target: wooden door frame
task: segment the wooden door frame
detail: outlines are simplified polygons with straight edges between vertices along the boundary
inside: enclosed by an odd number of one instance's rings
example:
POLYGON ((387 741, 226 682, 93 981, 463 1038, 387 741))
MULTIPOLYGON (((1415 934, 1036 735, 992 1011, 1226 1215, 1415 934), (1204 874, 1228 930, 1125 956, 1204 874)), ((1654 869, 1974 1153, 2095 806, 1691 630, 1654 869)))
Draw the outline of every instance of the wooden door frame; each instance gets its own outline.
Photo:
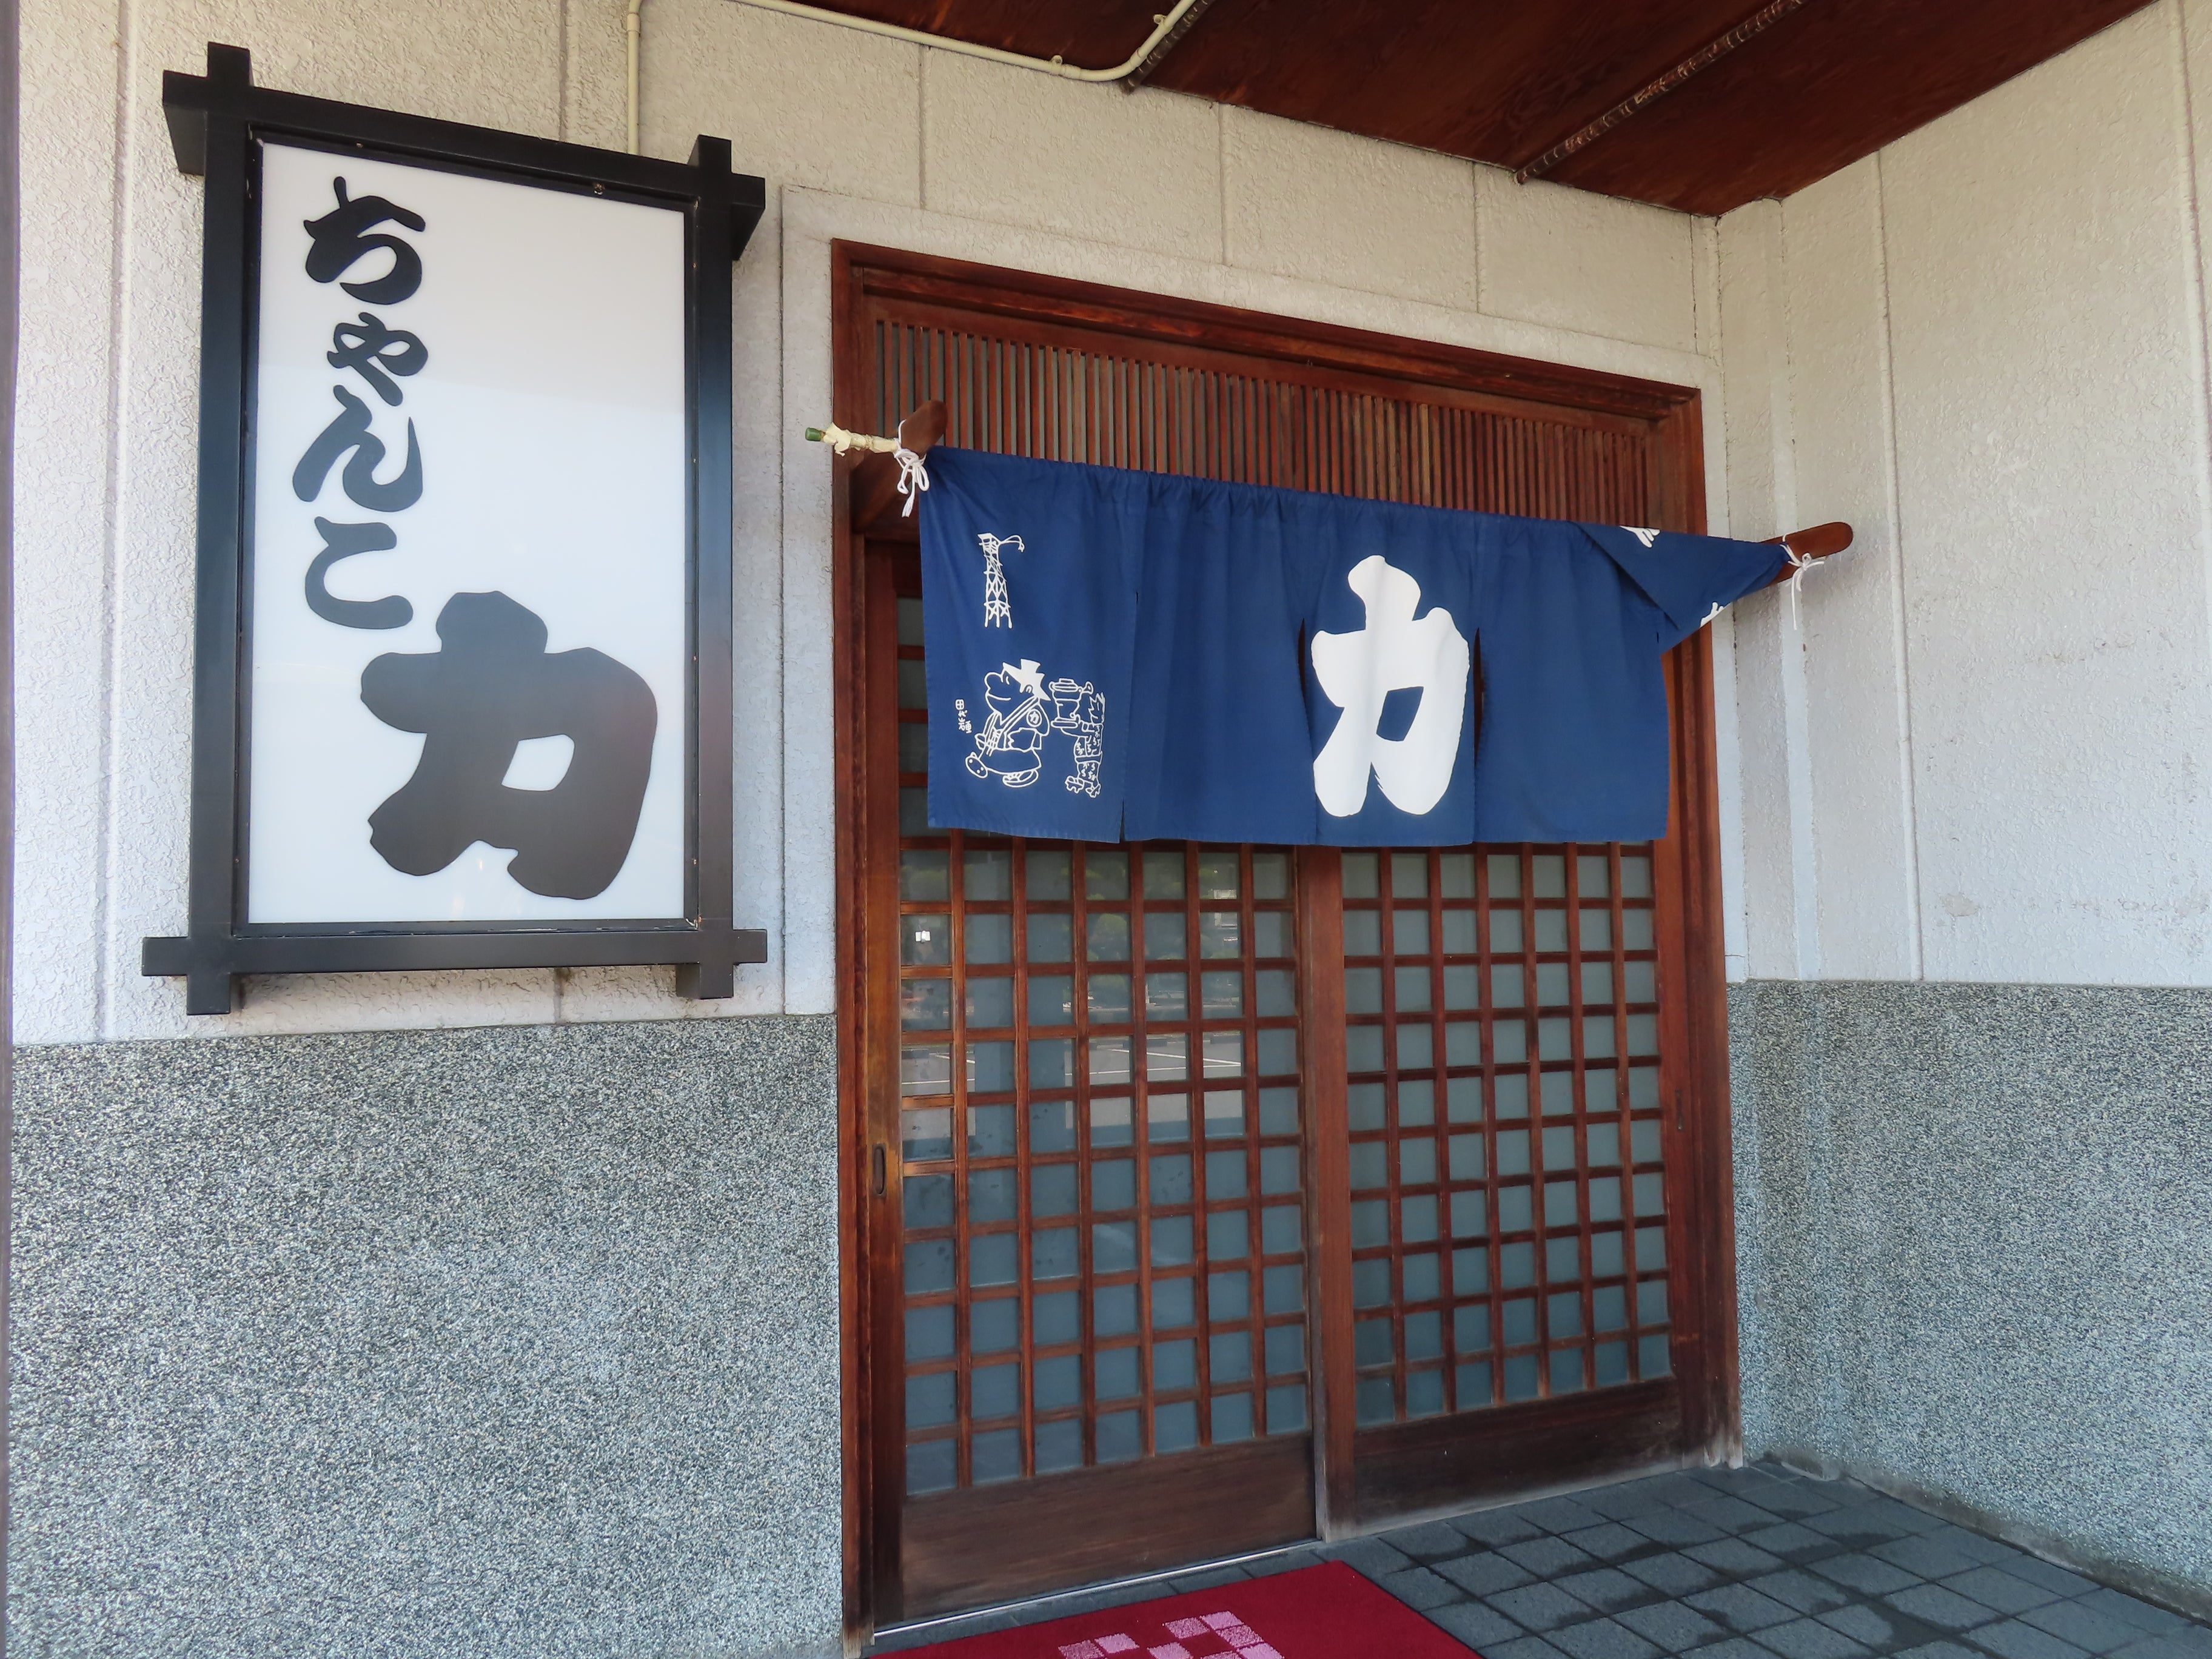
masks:
MULTIPOLYGON (((840 240, 832 248, 833 420, 854 430, 877 424, 861 333, 871 297, 902 298, 975 312, 995 328, 1042 331, 1066 325, 1131 337, 1194 363, 1254 356, 1297 363, 1306 379, 1368 390, 1379 380, 1425 386, 1525 416, 1534 403, 1572 423, 1598 425, 1626 416, 1651 428, 1653 525, 1702 533, 1706 508, 1700 393, 1695 389, 1216 305, 840 240)), ((869 1142, 865 1079, 896 1064, 870 994, 877 969, 865 922, 896 874, 872 860, 860 714, 865 641, 889 621, 865 614, 862 539, 842 478, 833 491, 832 562, 836 968, 839 1098, 840 1322, 843 1476, 844 1616, 850 1638, 872 1628, 878 1574, 877 1490, 894 1448, 875 1446, 872 1435, 872 1352, 891 1310, 872 1307, 868 1269, 872 1202, 886 1188, 889 1150, 869 1142)), ((1674 720, 1671 836, 1686 838, 1680 890, 1659 902, 1680 920, 1682 983, 1667 1036, 1686 1056, 1670 1115, 1687 1145, 1683 1176, 1692 1201, 1677 1212, 1710 1223, 1702 1237, 1671 1218, 1669 1245, 1692 1252, 1698 1305, 1675 1340, 1704 1345, 1703 1389, 1680 1390, 1686 1441, 1714 1457, 1735 1450, 1739 1410, 1725 976, 1711 642, 1703 629, 1670 654, 1667 680, 1674 720)), ((1333 1535, 1354 1525, 1349 1413, 1328 1413, 1326 1385, 1315 1392, 1319 1522, 1333 1535)), ((1341 1004, 1341 989, 1302 982, 1301 1005, 1310 1016, 1341 1004)), ((1316 1227, 1326 1226, 1324 1165, 1316 1163, 1310 1188, 1316 1227)))

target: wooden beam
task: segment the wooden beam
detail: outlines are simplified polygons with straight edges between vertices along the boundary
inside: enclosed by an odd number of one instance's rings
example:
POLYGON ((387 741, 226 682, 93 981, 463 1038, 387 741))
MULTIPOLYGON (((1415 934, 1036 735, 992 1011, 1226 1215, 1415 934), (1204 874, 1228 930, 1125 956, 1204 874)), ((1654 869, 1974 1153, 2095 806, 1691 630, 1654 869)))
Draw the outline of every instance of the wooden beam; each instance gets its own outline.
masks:
POLYGON ((1613 107, 1516 170, 1515 182, 1523 185, 1546 173, 1641 111, 1646 105, 1665 95, 1803 4, 1805 0, 1772 0, 1729 32, 1714 40, 1613 107))

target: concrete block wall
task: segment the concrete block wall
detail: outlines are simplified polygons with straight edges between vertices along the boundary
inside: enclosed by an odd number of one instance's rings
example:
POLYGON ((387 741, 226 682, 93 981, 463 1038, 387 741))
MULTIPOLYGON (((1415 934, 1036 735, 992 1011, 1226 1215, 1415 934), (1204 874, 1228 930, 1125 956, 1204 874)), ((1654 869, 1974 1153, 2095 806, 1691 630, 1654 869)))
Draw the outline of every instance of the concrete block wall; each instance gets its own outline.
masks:
MULTIPOLYGON (((742 971, 733 1004, 687 1005, 652 970, 257 981, 235 1018, 185 1022, 177 987, 137 974, 138 939, 184 924, 199 185, 174 171, 157 99, 163 69, 197 70, 210 38, 249 46, 263 82, 306 92, 618 148, 623 131, 623 0, 502 0, 463 9, 397 0, 336 10, 296 0, 50 0, 24 18, 24 357, 18 525, 22 720, 16 1030, 27 1042, 825 1011, 832 996, 826 460, 795 436, 828 408, 826 240, 853 235, 1699 386, 1718 430, 1718 270, 1711 222, 1541 185, 1520 189, 1496 170, 1172 95, 1082 86, 718 0, 652 0, 644 15, 643 147, 679 157, 700 131, 731 137, 740 165, 769 178, 771 208, 738 271, 738 522, 740 600, 750 647, 738 667, 738 911, 771 933, 771 961, 742 971)), ((1716 447, 1711 497, 1726 501, 1716 447)))
POLYGON ((2212 995, 2197 988, 1765 980, 1732 988, 1733 1085, 1738 1122, 1744 1429, 1747 1449, 1823 1472, 1845 1471, 2202 1619, 2212 1614, 2212 1338, 2199 1311, 2212 1272, 2212 1162, 2201 1151, 2212 1126, 2212 995))
POLYGON ((738 1659, 830 1659, 842 1652, 837 1248, 834 1022, 819 1017, 40 1046, 16 1055, 7 1644, 11 1653, 73 1659, 202 1653, 265 1659, 348 1655, 587 1659, 635 1653, 738 1659))

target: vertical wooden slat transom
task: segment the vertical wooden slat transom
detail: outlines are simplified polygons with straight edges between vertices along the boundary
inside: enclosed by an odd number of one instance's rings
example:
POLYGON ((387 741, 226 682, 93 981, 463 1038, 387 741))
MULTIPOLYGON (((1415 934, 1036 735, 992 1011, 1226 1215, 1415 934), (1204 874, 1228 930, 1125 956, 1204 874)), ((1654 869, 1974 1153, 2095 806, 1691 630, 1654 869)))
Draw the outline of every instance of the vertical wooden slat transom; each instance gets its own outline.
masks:
POLYGON ((1313 382, 1312 378, 1239 373, 1226 365, 1162 362, 880 319, 874 323, 874 428, 890 432, 918 404, 940 398, 948 405, 947 443, 1000 453, 1453 508, 1641 524, 1651 515, 1653 447, 1648 430, 1570 411, 1553 420, 1526 407, 1509 412, 1442 391, 1384 395, 1313 382))

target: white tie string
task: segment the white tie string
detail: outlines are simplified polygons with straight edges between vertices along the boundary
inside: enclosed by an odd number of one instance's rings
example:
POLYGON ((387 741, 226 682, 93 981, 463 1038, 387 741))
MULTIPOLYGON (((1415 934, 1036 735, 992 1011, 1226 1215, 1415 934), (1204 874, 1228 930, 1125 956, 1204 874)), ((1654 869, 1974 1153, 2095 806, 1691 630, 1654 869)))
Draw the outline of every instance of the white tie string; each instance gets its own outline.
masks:
POLYGON ((923 457, 904 447, 902 442, 892 453, 902 471, 896 490, 907 499, 901 517, 910 516, 921 494, 930 488, 930 481, 923 457))
POLYGON ((1811 572, 1818 568, 1826 560, 1799 554, 1786 539, 1783 543, 1786 556, 1796 574, 1790 584, 1790 607, 1792 632, 1801 632, 1798 592, 1811 572))
POLYGON ((903 420, 897 437, 887 438, 853 432, 832 423, 805 429, 808 440, 829 445, 840 457, 855 449, 891 455, 900 468, 897 492, 907 501, 901 516, 911 516, 921 493, 929 489, 930 483, 923 455, 906 448, 902 441, 903 420))

